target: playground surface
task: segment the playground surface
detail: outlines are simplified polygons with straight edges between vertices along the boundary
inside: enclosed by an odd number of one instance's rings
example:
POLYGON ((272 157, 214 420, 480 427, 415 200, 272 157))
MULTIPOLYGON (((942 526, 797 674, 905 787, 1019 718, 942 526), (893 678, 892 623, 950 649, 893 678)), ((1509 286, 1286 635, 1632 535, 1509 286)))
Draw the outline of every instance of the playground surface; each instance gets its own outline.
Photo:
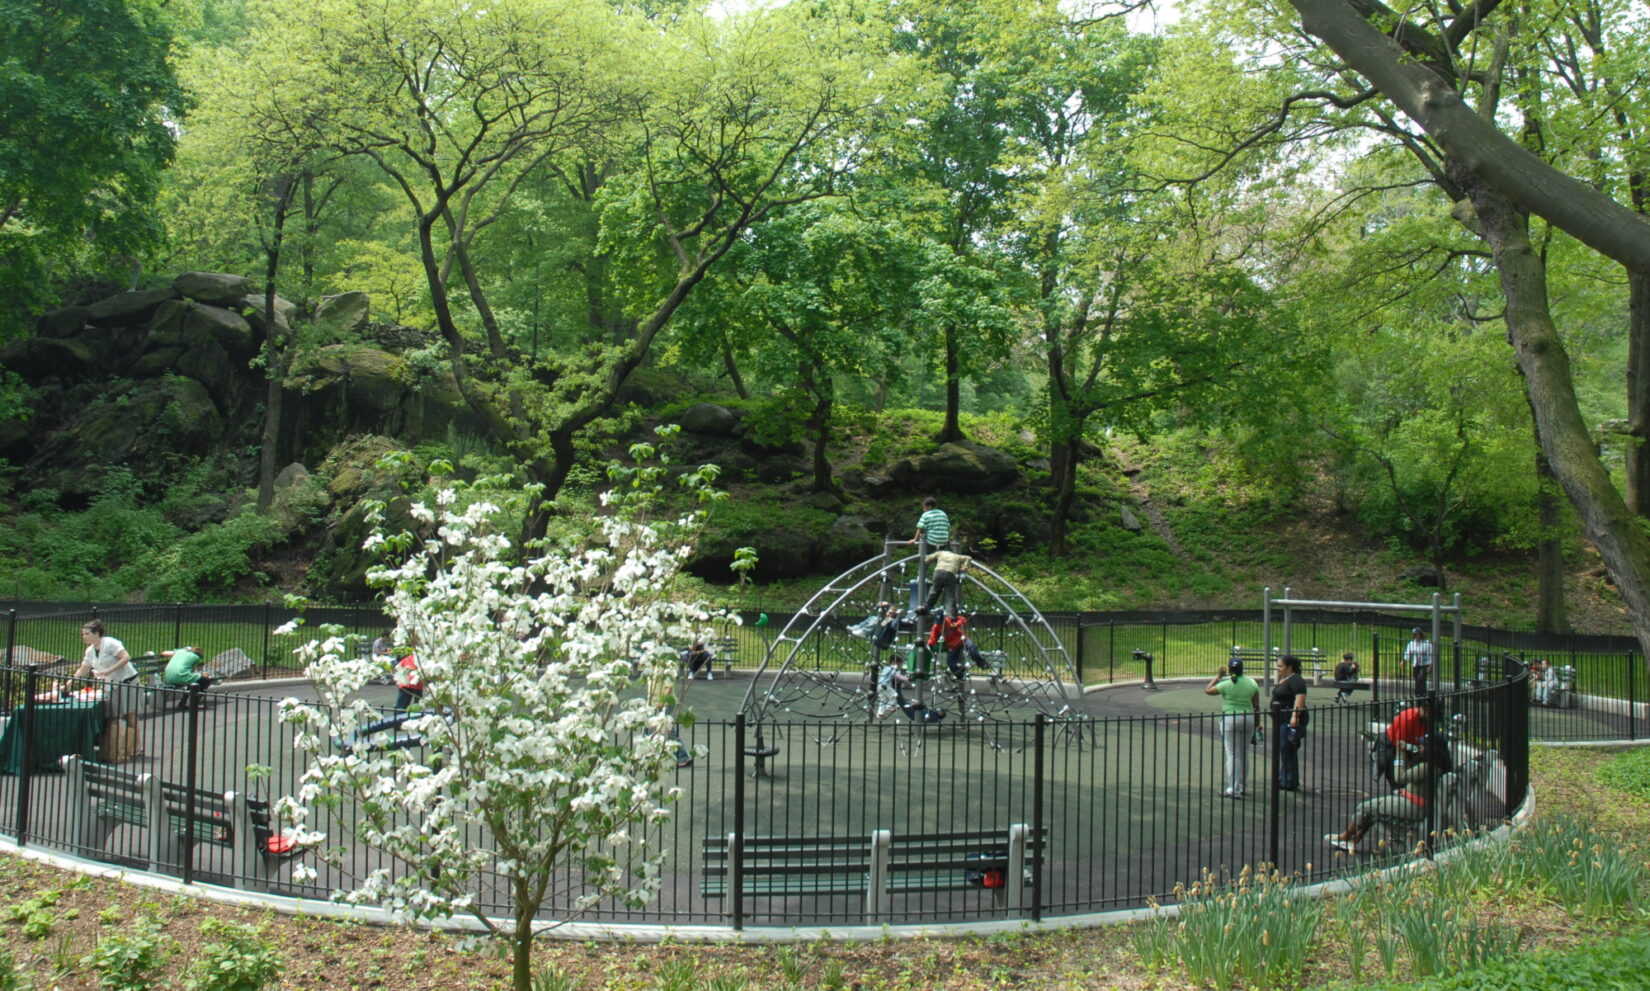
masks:
MULTIPOLYGON (((1250 747, 1248 798, 1223 800, 1224 758, 1218 727, 1218 700, 1201 694, 1203 683, 1166 683, 1156 692, 1130 684, 1071 697, 1072 715, 1049 719, 912 721, 897 713, 885 720, 775 718, 739 729, 733 722, 752 676, 740 671, 687 684, 683 702, 697 717, 681 736, 694 755, 692 765, 666 773, 682 795, 652 839, 670 851, 660 896, 643 910, 599 904, 589 919, 619 922, 718 924, 730 916, 728 900, 705 885, 705 840, 727 836, 868 837, 877 829, 911 837, 963 829, 1007 832, 1015 823, 1041 827, 1048 840, 1033 896, 1043 917, 1144 905, 1148 899, 1170 900, 1177 885, 1267 862, 1317 877, 1350 867, 1355 861, 1324 846, 1322 834, 1341 830, 1357 801, 1385 791, 1373 777, 1360 730, 1391 714, 1392 704, 1332 705, 1329 690, 1311 693, 1313 719, 1299 756, 1303 786, 1297 793, 1270 788, 1269 741, 1250 747), (746 753, 758 746, 778 751, 760 763, 746 753)), ((210 693, 198 714, 195 779, 202 789, 247 791, 269 799, 292 791, 304 765, 275 709, 279 698, 312 696, 306 686, 236 686, 236 695, 210 693)), ((849 925, 865 921, 863 896, 745 895, 745 925, 849 925)), ((300 887, 284 872, 271 886, 275 893, 320 897, 383 864, 373 852, 353 845, 350 808, 318 810, 318 824, 344 852, 342 869, 316 863, 321 877, 300 887)), ((127 767, 177 783, 188 779, 188 713, 152 707, 142 719, 145 753, 127 767)), ((895 895, 896 917, 939 922, 1003 917, 994 892, 982 888, 895 895)), ((62 774, 32 779, 30 841, 76 851, 65 824, 71 804, 62 774)), ((98 856, 119 860, 141 849, 141 829, 119 828, 98 856)), ((208 880, 232 881, 223 851, 198 846, 198 866, 208 880)), ((0 777, 0 823, 15 809, 18 778, 0 777)), ((374 705, 391 706, 395 688, 373 685, 361 694, 374 705)), ((504 907, 503 891, 484 888, 477 897, 504 907)))

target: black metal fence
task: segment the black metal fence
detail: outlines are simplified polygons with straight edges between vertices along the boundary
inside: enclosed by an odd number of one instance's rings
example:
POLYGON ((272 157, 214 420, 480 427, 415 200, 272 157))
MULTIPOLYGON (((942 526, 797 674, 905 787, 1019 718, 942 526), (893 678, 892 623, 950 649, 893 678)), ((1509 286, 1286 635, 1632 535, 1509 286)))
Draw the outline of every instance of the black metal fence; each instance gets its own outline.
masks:
MULTIPOLYGON (((747 926, 830 926, 1050 918, 1171 900, 1177 884, 1264 863, 1314 879, 1401 855, 1459 828, 1493 825, 1523 801, 1528 783, 1529 696, 1524 667, 1511 656, 1497 656, 1493 676, 1439 696, 1433 703, 1453 741, 1454 780, 1411 831, 1351 856, 1326 846, 1325 834, 1341 832, 1365 799, 1390 793, 1374 776, 1365 732, 1394 716, 1394 699, 1337 705, 1315 692, 1304 743, 1295 753, 1302 789, 1278 788, 1279 731, 1266 719, 1258 740, 1189 692, 1183 698, 1199 711, 976 723, 829 721, 700 721, 683 732, 697 759, 673 773, 682 798, 649 840, 669 852, 659 897, 641 909, 604 901, 581 915, 589 921, 747 926), (1248 764, 1235 799, 1228 753, 1248 764)), ((0 667, 0 697, 9 700, 0 752, 0 829, 17 842, 206 882, 320 899, 393 862, 355 841, 357 811, 348 803, 318 806, 313 823, 340 852, 336 865, 298 854, 319 872, 313 882, 295 883, 291 860, 270 851, 283 826, 263 802, 294 790, 308 760, 278 717, 279 689, 233 693, 148 690, 134 702, 139 739, 113 743, 125 720, 103 721, 97 703, 20 704, 56 684, 73 691, 89 685, 49 678, 37 668, 0 667), (133 744, 147 756, 115 765, 118 774, 101 782, 65 754, 133 744)), ((485 877, 473 895, 492 914, 509 915, 507 884, 485 877)), ((580 889, 571 876, 551 888, 567 892, 545 915, 565 918, 580 889)))

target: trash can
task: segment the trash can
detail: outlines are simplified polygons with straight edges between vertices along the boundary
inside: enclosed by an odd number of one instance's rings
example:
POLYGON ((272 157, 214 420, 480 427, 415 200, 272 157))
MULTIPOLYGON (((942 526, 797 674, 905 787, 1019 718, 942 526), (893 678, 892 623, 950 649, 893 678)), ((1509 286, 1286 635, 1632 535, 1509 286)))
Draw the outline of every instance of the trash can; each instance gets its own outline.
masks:
POLYGON ((1484 687, 1491 683, 1494 669, 1494 660, 1488 656, 1479 656, 1475 662, 1474 687, 1484 687))
POLYGON ((1572 665, 1563 665, 1556 669, 1558 682, 1556 696, 1551 705, 1557 708, 1569 709, 1576 706, 1575 686, 1576 682, 1576 668, 1572 665))

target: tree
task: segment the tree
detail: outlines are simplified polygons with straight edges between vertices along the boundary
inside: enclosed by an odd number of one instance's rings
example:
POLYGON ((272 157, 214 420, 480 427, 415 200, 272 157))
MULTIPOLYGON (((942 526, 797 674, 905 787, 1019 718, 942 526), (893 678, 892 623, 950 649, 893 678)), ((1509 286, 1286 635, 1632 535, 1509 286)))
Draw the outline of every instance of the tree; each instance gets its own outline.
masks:
MULTIPOLYGON (((348 894, 351 902, 384 904, 413 919, 443 918, 467 911, 512 948, 515 991, 531 988, 534 937, 557 923, 539 919, 545 905, 569 905, 577 912, 609 896, 639 906, 657 890, 662 856, 650 833, 678 792, 660 779, 675 759, 676 643, 689 642, 715 618, 709 609, 668 599, 668 588, 691 547, 696 518, 658 527, 621 510, 600 520, 597 536, 583 547, 520 549, 498 531, 500 510, 484 488, 453 487, 412 508, 413 518, 435 536, 419 541, 377 532, 368 545, 409 548, 405 558, 372 576, 387 589, 385 606, 400 642, 415 644, 417 671, 425 689, 400 731, 423 739, 421 748, 386 749, 373 746, 364 728, 382 718, 357 693, 379 671, 342 637, 313 640, 296 651, 321 693, 321 705, 284 702, 284 719, 300 727, 299 744, 315 753, 296 794, 278 804, 302 841, 316 845, 325 838, 305 827, 308 807, 332 797, 347 797, 357 810, 356 839, 399 863, 399 871, 376 870, 348 894), (513 915, 505 926, 488 918, 474 897, 483 874, 505 878, 513 915), (328 740, 354 741, 338 750, 328 740)), ((705 474, 685 476, 701 489, 705 474)))
MULTIPOLYGON (((1287 318, 1254 276, 1256 202, 1236 182, 1173 191, 1149 174, 1167 153, 1149 135, 1175 125, 1180 102, 1162 99, 1163 76, 1178 69, 1159 66, 1160 48, 1123 35, 1116 22, 1070 22, 1051 9, 1040 25, 1052 53, 1019 84, 1027 125, 1015 169, 1038 180, 1018 199, 1019 213, 1011 226, 1016 255, 1037 282, 1033 327, 1047 371, 1046 423, 1054 497, 1050 553, 1063 556, 1090 429, 1095 422, 1145 435, 1165 412, 1189 420, 1200 412, 1243 409, 1229 398, 1253 390, 1292 352, 1287 318)), ((1266 273, 1274 288, 1287 283, 1287 274, 1266 273)))
POLYGON ((140 0, 6 0, 0 6, 0 152, 0 337, 17 332, 46 299, 50 282, 76 268, 120 264, 132 271, 141 256, 158 242, 160 227, 150 209, 175 141, 169 124, 183 111, 184 101, 170 61, 171 33, 163 3, 140 0))
POLYGON ((1578 406, 1567 352, 1549 309, 1546 263, 1529 235, 1532 213, 1626 267, 1633 279, 1650 275, 1650 223, 1601 191, 1561 171, 1495 126, 1501 83, 1493 63, 1480 74, 1461 48, 1491 20, 1500 0, 1486 0, 1441 20, 1435 30, 1407 21, 1378 3, 1366 1, 1358 8, 1343 0, 1290 0, 1307 32, 1321 40, 1368 84, 1359 101, 1379 92, 1425 132, 1430 148, 1412 140, 1410 145, 1432 163, 1435 179, 1462 207, 1461 215, 1491 247, 1505 300, 1507 333, 1524 376, 1544 455, 1616 583, 1642 648, 1650 658, 1650 539, 1602 465, 1578 406), (1479 109, 1469 108, 1459 87, 1483 83, 1479 109), (1393 24, 1391 38, 1369 23, 1368 16, 1381 16, 1393 24))
POLYGON ((304 67, 291 73, 290 99, 333 148, 371 159, 403 195, 411 211, 433 310, 459 390, 493 439, 518 462, 540 496, 529 508, 523 534, 543 533, 549 506, 578 458, 577 438, 604 415, 685 299, 748 229, 779 207, 829 194, 838 178, 855 167, 863 152, 844 126, 874 100, 868 68, 837 45, 842 26, 824 12, 788 8, 723 19, 683 16, 664 31, 594 0, 510 0, 484 8, 445 8, 404 0, 384 4, 332 0, 266 38, 270 59, 304 67), (587 146, 605 147, 614 131, 632 136, 636 153, 625 172, 600 182, 601 252, 624 270, 620 300, 628 313, 612 343, 584 341, 533 359, 511 340, 492 305, 481 236, 513 206, 521 189, 592 161, 587 146), (807 150, 826 144, 831 151, 810 156, 806 171, 798 166, 807 150))
POLYGON ((1017 274, 1005 248, 1005 224, 1011 219, 1015 196, 1031 186, 1033 176, 1022 169, 1016 149, 1048 112, 1036 87, 1039 72, 1063 54, 1048 29, 1065 23, 1052 3, 1021 4, 999 0, 969 4, 924 0, 892 5, 896 50, 911 52, 923 66, 935 95, 923 110, 906 154, 913 220, 947 257, 936 257, 921 298, 928 333, 934 336, 945 387, 945 417, 937 440, 943 443, 965 439, 960 424, 962 377, 1007 353, 1017 337, 1016 323, 999 319, 1010 302, 1000 297, 1014 288, 1017 274))

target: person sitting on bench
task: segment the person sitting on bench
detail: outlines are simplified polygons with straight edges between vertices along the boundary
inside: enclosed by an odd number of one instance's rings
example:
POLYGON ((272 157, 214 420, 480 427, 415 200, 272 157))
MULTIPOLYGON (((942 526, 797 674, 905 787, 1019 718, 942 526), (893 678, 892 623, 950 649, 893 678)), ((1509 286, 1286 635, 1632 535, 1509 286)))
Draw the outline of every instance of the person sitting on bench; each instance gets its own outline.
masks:
POLYGON ((696 678, 701 677, 699 673, 702 667, 704 671, 703 677, 709 680, 714 680, 713 664, 715 660, 715 654, 707 648, 703 640, 695 640, 687 651, 683 652, 681 659, 687 668, 690 678, 696 678))
POLYGON ((1339 834, 1327 834, 1324 838, 1329 845, 1344 852, 1356 852, 1357 845, 1376 821, 1382 819, 1408 824, 1419 824, 1426 820, 1439 778, 1452 769, 1450 754, 1447 742, 1430 734, 1422 739, 1419 754, 1406 764, 1405 754, 1400 752, 1394 764, 1393 777, 1397 784, 1393 794, 1364 800, 1356 806, 1351 823, 1339 834))
POLYGON ((1557 670, 1552 663, 1537 658, 1530 664, 1530 675, 1533 685, 1533 700, 1537 705, 1548 706, 1554 702, 1558 684, 1557 670))
POLYGON ((1335 668, 1333 677, 1337 690, 1334 702, 1343 703, 1349 701, 1352 693, 1358 686, 1359 666, 1352 652, 1347 652, 1342 655, 1342 660, 1335 668))
POLYGON ((202 675, 196 670, 203 661, 202 653, 198 647, 187 646, 161 652, 160 656, 169 659, 163 675, 163 683, 169 687, 187 687, 199 685, 201 691, 207 690, 215 680, 202 675))

